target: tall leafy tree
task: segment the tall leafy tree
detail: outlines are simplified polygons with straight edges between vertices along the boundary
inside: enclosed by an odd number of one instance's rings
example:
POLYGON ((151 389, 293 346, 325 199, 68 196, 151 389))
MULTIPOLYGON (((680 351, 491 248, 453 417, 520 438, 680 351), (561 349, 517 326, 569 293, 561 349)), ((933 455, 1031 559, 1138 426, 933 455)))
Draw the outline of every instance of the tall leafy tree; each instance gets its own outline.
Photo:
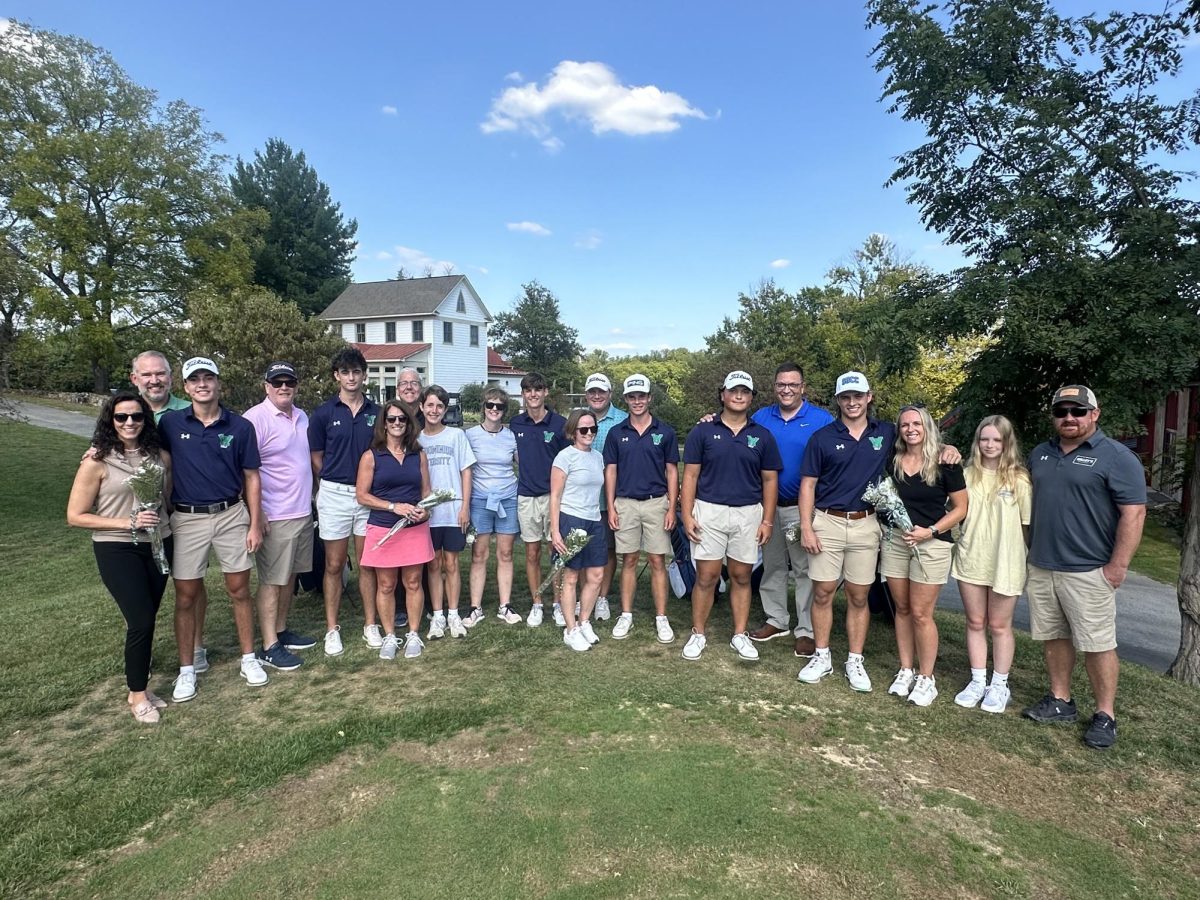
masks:
POLYGON ((266 211, 270 220, 254 258, 254 282, 297 304, 306 315, 315 315, 327 307, 350 282, 357 227, 357 220, 344 221, 339 204, 332 200, 329 189, 306 159, 303 151, 296 153, 280 139, 270 139, 249 164, 239 158, 230 182, 234 195, 246 208, 266 211))
MULTIPOLYGON (((969 366, 969 377, 959 394, 970 422, 986 411, 1002 410, 1016 418, 1031 441, 1049 430, 1044 410, 1049 392, 1063 383, 1088 382, 1102 399, 1104 426, 1111 432, 1133 431, 1137 416, 1197 373, 1200 346, 1200 205, 1182 195, 1183 174, 1174 164, 1200 140, 1200 91, 1184 89, 1182 48, 1196 26, 1183 3, 1170 1, 1158 12, 1064 17, 1043 0, 969 0, 927 5, 905 0, 870 0, 868 22, 882 33, 874 53, 893 112, 924 127, 927 140, 900 156, 891 182, 902 184, 927 225, 963 247, 972 264, 943 277, 911 283, 904 299, 905 320, 917 331, 942 336, 984 333, 992 339, 969 366)), ((1193 502, 1185 539, 1179 594, 1183 623, 1180 653, 1170 671, 1180 679, 1200 684, 1200 502, 1193 502)), ((1192 471, 1192 497, 1200 496, 1200 465, 1192 471)))
POLYGON ((94 391, 107 391, 110 369, 128 362, 117 357, 118 335, 150 322, 182 318, 184 293, 200 278, 189 245, 200 229, 209 229, 229 212, 221 171, 224 159, 213 150, 220 137, 204 128, 200 111, 179 100, 160 107, 155 92, 134 83, 107 52, 83 40, 12 23, 0 34, 0 231, 7 253, 23 271, 17 281, 31 281, 32 316, 73 333, 72 345, 91 370, 94 391))
POLYGON ((550 290, 535 280, 522 285, 523 291, 511 310, 497 314, 489 329, 489 337, 496 350, 522 369, 540 372, 561 391, 567 389, 570 380, 579 378, 578 358, 582 352, 577 330, 566 325, 561 319, 558 299, 550 290))

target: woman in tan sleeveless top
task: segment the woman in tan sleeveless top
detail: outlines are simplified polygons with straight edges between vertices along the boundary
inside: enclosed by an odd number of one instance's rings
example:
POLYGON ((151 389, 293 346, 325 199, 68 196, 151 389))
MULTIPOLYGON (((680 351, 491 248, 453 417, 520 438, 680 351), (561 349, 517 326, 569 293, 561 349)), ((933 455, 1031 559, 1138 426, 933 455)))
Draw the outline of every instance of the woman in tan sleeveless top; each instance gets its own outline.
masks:
POLYGON ((140 395, 123 390, 105 402, 97 421, 92 443, 95 450, 81 461, 67 505, 68 524, 92 530, 93 546, 102 581, 116 601, 126 622, 125 665, 129 705, 136 720, 147 724, 159 722, 159 710, 167 705, 147 689, 156 617, 168 578, 156 563, 147 529, 159 528, 164 540, 167 560, 172 556, 164 497, 169 496, 169 457, 162 452, 152 410, 140 395), (146 459, 155 459, 167 469, 159 510, 134 512, 135 496, 126 481, 146 459), (138 541, 134 542, 134 528, 139 530, 138 541))

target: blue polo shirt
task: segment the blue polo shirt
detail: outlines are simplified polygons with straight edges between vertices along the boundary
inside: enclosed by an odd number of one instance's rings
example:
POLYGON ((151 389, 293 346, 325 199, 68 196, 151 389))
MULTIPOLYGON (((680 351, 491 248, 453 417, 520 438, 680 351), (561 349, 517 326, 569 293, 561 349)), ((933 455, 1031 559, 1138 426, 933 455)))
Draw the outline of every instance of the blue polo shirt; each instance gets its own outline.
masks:
POLYGON ((753 414, 752 419, 769 430, 776 441, 783 464, 779 479, 779 504, 794 507, 798 501, 801 476, 801 464, 810 439, 819 429, 832 422, 834 417, 826 410, 814 406, 805 400, 792 418, 785 420, 777 404, 759 410, 753 414))
POLYGON ((839 417, 814 433, 809 440, 800 470, 801 477, 817 477, 815 508, 849 511, 870 510, 872 506, 861 499, 868 485, 880 476, 894 449, 896 430, 893 423, 870 419, 860 439, 855 440, 839 417))
MULTIPOLYGON (((606 445, 607 436, 613 426, 620 422, 628 419, 628 413, 610 403, 606 415, 597 418, 597 432, 593 447, 598 451, 602 453, 606 445)), ((606 493, 602 490, 600 500, 600 507, 602 511, 606 509, 607 501, 606 493)))
POLYGON ((169 410, 161 418, 158 425, 163 446, 171 455, 172 469, 172 503, 193 506, 209 505, 240 496, 244 486, 244 470, 261 468, 256 433, 252 424, 236 413, 220 405, 218 420, 205 427, 195 416, 191 405, 185 410, 169 410))
POLYGON ((535 422, 524 412, 510 419, 509 426, 516 439, 518 456, 518 496, 538 497, 550 494, 550 473, 553 462, 558 453, 569 445, 562 433, 567 419, 551 410, 547 410, 540 422, 535 422))
POLYGON ((761 471, 766 470, 781 470, 783 465, 775 442, 770 431, 751 420, 736 436, 719 416, 708 422, 695 425, 685 442, 684 463, 701 465, 696 498, 711 503, 732 506, 746 506, 763 502, 761 471))
POLYGON ((616 497, 643 500, 662 496, 667 493, 666 466, 677 466, 679 460, 676 431, 653 416, 649 425, 641 435, 628 418, 615 424, 609 431, 603 450, 604 464, 616 466, 616 497))
POLYGON ((310 451, 324 453, 319 478, 346 485, 355 485, 360 458, 370 445, 380 407, 367 395, 356 416, 352 414, 350 408, 335 395, 317 408, 310 416, 308 432, 310 451))

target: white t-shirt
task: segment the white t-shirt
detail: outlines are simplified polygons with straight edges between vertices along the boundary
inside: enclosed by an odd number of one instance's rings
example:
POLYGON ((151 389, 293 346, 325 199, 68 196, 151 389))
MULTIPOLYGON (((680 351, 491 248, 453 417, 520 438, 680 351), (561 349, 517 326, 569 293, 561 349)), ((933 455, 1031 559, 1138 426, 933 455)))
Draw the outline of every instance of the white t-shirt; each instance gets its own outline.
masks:
POLYGON ((567 447, 558 453, 553 462, 553 467, 561 470, 567 475, 560 506, 561 511, 575 517, 592 521, 600 521, 600 498, 604 480, 604 467, 602 454, 593 450, 583 451, 573 447, 567 447))
POLYGON ((472 472, 472 497, 507 499, 517 496, 517 480, 514 468, 517 451, 516 437, 506 425, 497 432, 489 432, 479 424, 466 431, 466 436, 477 462, 472 472))
POLYGON ((458 527, 458 514, 461 509, 462 472, 477 461, 463 430, 453 427, 446 427, 437 435, 420 434, 419 442, 427 457, 432 490, 447 490, 452 492, 456 499, 431 508, 429 522, 431 527, 458 527))

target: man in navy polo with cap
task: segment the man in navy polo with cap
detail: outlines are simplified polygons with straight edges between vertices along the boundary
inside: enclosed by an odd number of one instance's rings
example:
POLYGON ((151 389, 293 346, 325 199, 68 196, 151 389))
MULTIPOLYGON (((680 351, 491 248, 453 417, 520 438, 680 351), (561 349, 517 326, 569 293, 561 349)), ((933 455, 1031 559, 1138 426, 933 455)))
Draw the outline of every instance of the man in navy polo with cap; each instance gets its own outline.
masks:
POLYGON ((207 569, 210 550, 215 551, 231 600, 241 653, 240 673, 250 686, 266 685, 268 678, 254 652, 254 616, 249 586, 250 556, 261 544, 263 529, 257 436, 248 420, 220 405, 219 367, 210 358, 192 357, 183 364, 184 389, 191 400, 190 409, 167 411, 158 423, 163 446, 172 458, 171 526, 175 539, 172 567, 176 592, 175 628, 181 669, 174 685, 173 700, 185 703, 197 695, 194 661, 194 606, 207 569))
POLYGON ((675 430, 650 414, 650 381, 644 374, 633 374, 624 381, 623 394, 629 410, 628 417, 612 425, 604 444, 605 482, 609 526, 615 534, 616 552, 622 555, 621 598, 622 611, 611 632, 615 639, 626 639, 633 625, 633 604, 637 578, 637 564, 641 552, 645 551, 651 574, 651 590, 656 612, 656 632, 659 643, 670 643, 675 639, 666 612, 668 593, 666 554, 671 552, 670 533, 675 525, 675 510, 678 493, 678 447, 675 430))

